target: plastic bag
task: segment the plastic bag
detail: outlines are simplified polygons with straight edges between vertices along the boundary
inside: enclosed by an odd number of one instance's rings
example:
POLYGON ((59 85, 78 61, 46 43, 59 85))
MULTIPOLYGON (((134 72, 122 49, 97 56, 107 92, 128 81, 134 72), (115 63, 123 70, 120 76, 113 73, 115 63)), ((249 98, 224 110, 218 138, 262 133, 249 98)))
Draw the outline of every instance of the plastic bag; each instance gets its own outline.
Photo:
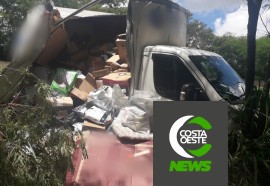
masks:
POLYGON ((77 77, 78 76, 78 72, 76 71, 72 71, 60 68, 58 68, 57 71, 56 75, 51 85, 52 89, 64 95, 66 95, 70 92, 74 85, 77 77))
POLYGON ((121 120, 123 126, 125 126, 130 128, 135 131, 148 131, 150 130, 149 119, 148 115, 146 112, 135 106, 132 106, 124 108, 121 110, 125 113, 121 120))
POLYGON ((153 140, 153 134, 148 131, 135 131, 129 128, 122 125, 124 123, 122 123, 124 119, 126 116, 126 110, 124 109, 122 109, 119 114, 117 118, 113 121, 112 125, 110 126, 108 130, 110 131, 110 130, 114 133, 120 138, 125 138, 135 140, 153 140))
POLYGON ((161 101, 161 97, 152 92, 135 90, 134 95, 130 97, 129 101, 128 102, 128 106, 124 108, 125 115, 122 119, 122 125, 128 127, 133 130, 136 131, 151 131, 153 127, 153 102, 156 101, 161 101), (142 115, 138 113, 142 113, 143 112, 145 113, 142 115), (137 111, 141 110, 141 112, 137 111))
POLYGON ((111 87, 107 86, 102 86, 102 87, 96 90, 91 92, 90 95, 91 102, 98 107, 103 109, 109 111, 112 109, 112 97, 113 89, 111 87))
POLYGON ((107 124, 111 124, 112 120, 111 122, 111 117, 110 112, 103 110, 95 106, 91 107, 91 108, 86 110, 85 114, 85 118, 86 118, 98 124, 103 124, 101 125, 107 124))
POLYGON ((103 109, 107 111, 110 111, 113 115, 113 117, 118 115, 118 114, 120 111, 120 109, 126 106, 128 101, 125 95, 118 84, 115 84, 113 88, 106 86, 104 86, 90 93, 90 102, 96 106, 103 109))

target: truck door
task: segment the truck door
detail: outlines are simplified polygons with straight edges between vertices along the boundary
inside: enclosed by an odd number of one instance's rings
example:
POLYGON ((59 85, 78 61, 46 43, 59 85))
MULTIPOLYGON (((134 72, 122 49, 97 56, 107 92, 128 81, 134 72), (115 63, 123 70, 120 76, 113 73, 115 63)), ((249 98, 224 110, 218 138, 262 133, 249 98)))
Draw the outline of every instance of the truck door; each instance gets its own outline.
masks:
MULTIPOLYGON (((152 54, 153 68, 153 76, 154 86, 157 93, 163 97, 172 100, 178 101, 182 95, 180 94, 185 94, 184 89, 189 86, 194 89, 194 95, 195 97, 191 100, 198 101, 210 101, 204 90, 203 86, 199 79, 198 77, 194 78, 195 74, 190 72, 186 65, 178 56, 166 54, 152 54)), ((182 98, 183 101, 186 98, 182 98)))

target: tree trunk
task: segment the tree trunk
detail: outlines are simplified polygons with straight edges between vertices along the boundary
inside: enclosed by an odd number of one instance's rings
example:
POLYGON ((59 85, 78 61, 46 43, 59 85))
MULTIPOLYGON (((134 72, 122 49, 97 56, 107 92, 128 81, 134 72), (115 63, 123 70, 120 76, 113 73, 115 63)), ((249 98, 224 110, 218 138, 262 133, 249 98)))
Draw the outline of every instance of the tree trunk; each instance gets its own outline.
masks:
POLYGON ((256 40, 256 36, 257 26, 260 8, 262 3, 262 0, 248 0, 248 12, 249 16, 248 23, 247 45, 247 70, 245 80, 246 87, 246 91, 245 93, 247 100, 253 88, 255 72, 255 68, 256 40))
POLYGON ((255 68, 256 46, 256 36, 257 26, 260 8, 262 3, 262 0, 247 0, 248 2, 248 12, 249 16, 248 20, 248 24, 247 29, 248 27, 247 40, 247 70, 245 80, 246 87, 245 94, 247 102, 245 106, 245 121, 242 121, 241 126, 243 134, 250 139, 255 138, 258 136, 258 129, 255 122, 255 114, 253 109, 256 104, 254 99, 250 99, 250 96, 253 89, 254 84, 255 68))

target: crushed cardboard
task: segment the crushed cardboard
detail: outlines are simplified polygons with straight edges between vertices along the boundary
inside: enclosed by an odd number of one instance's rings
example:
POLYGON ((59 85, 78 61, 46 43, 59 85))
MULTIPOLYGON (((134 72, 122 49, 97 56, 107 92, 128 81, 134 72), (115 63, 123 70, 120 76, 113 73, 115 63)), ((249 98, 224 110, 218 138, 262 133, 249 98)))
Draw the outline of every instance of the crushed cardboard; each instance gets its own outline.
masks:
POLYGON ((127 59, 127 54, 126 39, 126 34, 121 34, 117 36, 116 44, 118 49, 118 51, 120 58, 120 62, 122 63, 126 63, 127 59))
POLYGON ((59 109, 72 109, 73 107, 73 99, 72 101, 71 97, 50 97, 48 98, 47 98, 50 103, 51 103, 52 107, 59 109))
POLYGON ((131 77, 131 74, 128 72, 118 72, 116 73, 112 73, 108 75, 101 78, 103 81, 104 85, 110 85, 119 84, 121 86, 127 86, 129 85, 129 81, 131 77))
POLYGON ((106 64, 110 66, 112 63, 116 63, 120 60, 120 56, 119 55, 115 55, 113 56, 106 61, 106 64))
POLYGON ((73 89, 70 94, 71 97, 76 97, 83 101, 85 101, 87 98, 90 92, 96 89, 97 87, 95 77, 90 73, 87 74, 87 75, 80 85, 74 88, 73 89))
POLYGON ((99 125, 92 122, 91 122, 85 120, 83 126, 85 127, 89 127, 93 129, 105 130, 105 126, 103 125, 99 125))
POLYGON ((88 96, 88 94, 84 92, 81 91, 75 87, 71 92, 70 95, 72 97, 76 97, 83 101, 86 101, 88 96))
POLYGON ((108 70, 106 69, 102 69, 104 70, 93 71, 92 74, 95 78, 100 78, 109 74, 108 70))

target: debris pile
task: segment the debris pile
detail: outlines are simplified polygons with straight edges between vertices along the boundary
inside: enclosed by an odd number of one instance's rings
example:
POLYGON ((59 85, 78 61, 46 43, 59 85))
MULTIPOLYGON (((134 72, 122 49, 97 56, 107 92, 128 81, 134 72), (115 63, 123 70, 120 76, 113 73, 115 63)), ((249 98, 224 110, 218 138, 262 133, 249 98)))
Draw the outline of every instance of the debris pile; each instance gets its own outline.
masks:
POLYGON ((55 74, 51 79, 53 72, 48 67, 40 66, 35 66, 33 71, 39 78, 44 80, 51 85, 52 92, 48 100, 57 111, 57 119, 61 120, 69 125, 74 127, 74 131, 81 131, 85 128, 102 130, 106 130, 115 134, 120 138, 138 139, 145 140, 149 140, 153 139, 150 125, 152 120, 153 110, 153 101, 161 99, 159 97, 149 92, 135 91, 135 94, 129 98, 129 85, 131 77, 126 59, 127 57, 125 34, 117 35, 116 44, 108 43, 89 49, 88 43, 78 36, 74 36, 64 50, 57 58, 58 62, 55 74))

